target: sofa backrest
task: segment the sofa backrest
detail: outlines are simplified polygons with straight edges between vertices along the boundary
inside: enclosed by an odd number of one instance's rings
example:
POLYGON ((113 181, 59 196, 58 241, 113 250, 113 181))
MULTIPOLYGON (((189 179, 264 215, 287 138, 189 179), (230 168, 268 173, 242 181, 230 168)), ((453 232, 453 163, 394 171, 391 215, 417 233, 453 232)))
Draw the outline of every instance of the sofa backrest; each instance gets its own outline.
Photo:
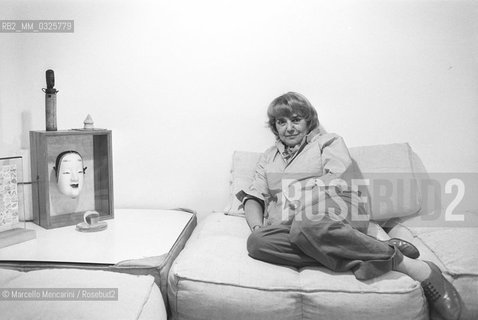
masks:
POLYGON ((409 216, 420 211, 421 207, 421 201, 420 190, 416 172, 425 172, 418 157, 412 150, 408 143, 395 143, 393 144, 356 147, 349 149, 355 166, 356 174, 358 178, 366 179, 369 183, 366 189, 366 194, 370 207, 371 218, 376 221, 384 221, 393 218, 409 216))
MULTIPOLYGON (((408 216, 419 212, 421 208, 421 199, 418 185, 417 174, 426 172, 418 156, 412 150, 408 143, 396 143, 390 144, 349 148, 354 164, 357 179, 363 179, 370 184, 361 188, 369 205, 372 220, 379 221, 386 221, 392 218, 408 216)), ((230 205, 226 210, 226 214, 237 215, 244 215, 241 205, 234 195, 242 189, 247 190, 254 176, 255 168, 261 154, 256 152, 234 151, 233 158, 230 185, 230 205)))

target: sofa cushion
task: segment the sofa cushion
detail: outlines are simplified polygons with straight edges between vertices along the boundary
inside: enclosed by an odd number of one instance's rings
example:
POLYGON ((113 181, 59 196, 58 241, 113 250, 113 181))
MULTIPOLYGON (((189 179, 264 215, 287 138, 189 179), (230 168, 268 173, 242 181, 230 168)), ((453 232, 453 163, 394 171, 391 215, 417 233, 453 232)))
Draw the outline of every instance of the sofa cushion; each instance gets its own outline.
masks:
POLYGON ((0 298, 1 318, 6 319, 133 319, 147 320, 152 319, 158 320, 166 318, 166 311, 160 291, 154 282, 154 278, 150 276, 139 276, 103 271, 68 269, 52 269, 23 272, 14 270, 0 269, 0 285, 3 294, 0 298), (43 294, 40 290, 45 290, 49 288, 110 288, 117 289, 117 300, 93 300, 89 301, 61 300, 47 300, 41 298, 43 294), (39 288, 36 292, 41 295, 39 300, 28 300, 10 299, 13 293, 5 294, 5 291, 13 292, 17 288, 39 288))
POLYGON ((466 305, 468 314, 467 319, 478 319, 478 252, 476 248, 478 241, 478 227, 416 227, 416 225, 423 224, 416 221, 420 217, 413 217, 399 223, 389 231, 390 237, 398 237, 411 242, 418 248, 421 254, 421 259, 433 261, 439 266, 446 276, 455 286, 460 293, 466 305))
POLYGON ((372 220, 381 221, 393 218, 408 216, 419 212, 421 208, 420 190, 414 166, 414 155, 410 147, 407 143, 397 143, 393 144, 369 146, 350 148, 350 152, 356 166, 356 177, 366 179, 371 183, 367 187, 367 196, 370 203, 371 216, 372 220))
POLYGON ((309 267, 301 269, 279 266, 252 259, 247 255, 246 242, 250 232, 243 217, 228 216, 221 213, 211 213, 199 224, 184 249, 172 265, 169 275, 169 286, 168 295, 174 319, 317 319, 427 319, 426 305, 419 283, 400 273, 392 272, 372 280, 358 282, 352 273, 336 273, 321 267, 309 267))
POLYGON ((235 151, 233 154, 230 178, 230 183, 229 206, 225 209, 225 213, 231 215, 244 215, 244 211, 239 200, 237 199, 236 194, 242 190, 248 190, 254 176, 256 166, 262 153, 242 151, 235 151))
MULTIPOLYGON (((358 147, 349 149, 354 162, 357 178, 370 180, 370 185, 363 190, 368 197, 372 219, 378 221, 385 221, 391 218, 409 216, 419 211, 421 207, 418 183, 415 172, 420 162, 407 143, 397 143, 393 144, 358 147)), ((226 210, 226 214, 233 215, 243 215, 244 211, 234 194, 242 190, 247 190, 252 181, 260 153, 237 151, 233 155, 230 186, 230 205, 226 210)))

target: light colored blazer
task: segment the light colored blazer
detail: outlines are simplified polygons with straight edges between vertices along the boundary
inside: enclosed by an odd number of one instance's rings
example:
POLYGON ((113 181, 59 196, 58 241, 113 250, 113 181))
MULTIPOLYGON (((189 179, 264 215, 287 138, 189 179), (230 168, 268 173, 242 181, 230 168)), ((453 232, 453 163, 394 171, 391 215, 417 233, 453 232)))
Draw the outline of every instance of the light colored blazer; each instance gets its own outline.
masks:
POLYGON ((266 150, 261 157, 257 165, 253 181, 248 190, 243 190, 243 203, 252 196, 263 201, 265 208, 264 213, 265 225, 271 225, 283 222, 286 216, 284 210, 292 192, 294 199, 300 198, 301 203, 315 201, 297 193, 299 189, 290 190, 290 186, 298 182, 303 190, 317 188, 317 183, 333 187, 340 192, 350 190, 350 182, 354 175, 351 157, 342 137, 332 133, 321 133, 316 129, 307 135, 298 152, 291 159, 286 159, 284 145, 278 140, 275 145, 266 150), (337 186, 337 181, 343 182, 337 186))

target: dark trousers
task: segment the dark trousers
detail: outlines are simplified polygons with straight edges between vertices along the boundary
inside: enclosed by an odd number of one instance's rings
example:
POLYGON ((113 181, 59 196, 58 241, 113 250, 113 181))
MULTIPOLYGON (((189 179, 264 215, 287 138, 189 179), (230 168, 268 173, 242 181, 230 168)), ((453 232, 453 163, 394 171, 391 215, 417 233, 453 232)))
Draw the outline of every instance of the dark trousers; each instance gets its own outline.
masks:
MULTIPOLYGON (((352 205, 348 196, 342 197, 347 204, 348 211, 347 218, 342 219, 338 218, 340 214, 340 208, 331 198, 327 198, 326 210, 313 218, 306 217, 304 208, 299 214, 302 219, 295 218, 291 224, 285 224, 266 226, 251 233, 247 242, 247 248, 250 256, 261 261, 300 268, 310 266, 324 266, 333 271, 342 272, 351 270, 359 280, 371 279, 389 271, 404 258, 401 252, 396 248, 365 234, 357 229, 360 224, 349 221, 352 205)), ((357 209, 363 211, 364 207, 357 209)))

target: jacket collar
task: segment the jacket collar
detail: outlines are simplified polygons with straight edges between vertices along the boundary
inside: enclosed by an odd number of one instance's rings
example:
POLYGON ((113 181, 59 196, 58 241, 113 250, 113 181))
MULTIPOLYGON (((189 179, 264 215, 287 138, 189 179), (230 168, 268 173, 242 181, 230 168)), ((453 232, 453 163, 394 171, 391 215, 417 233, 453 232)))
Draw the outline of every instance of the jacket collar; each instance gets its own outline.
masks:
MULTIPOLYGON (((307 134, 302 141, 299 148, 299 152, 303 149, 304 145, 305 145, 313 141, 317 137, 320 135, 320 130, 321 129, 317 128, 307 134)), ((278 137, 276 140, 276 147, 278 152, 282 155, 284 155, 286 151, 286 147, 278 137)))

